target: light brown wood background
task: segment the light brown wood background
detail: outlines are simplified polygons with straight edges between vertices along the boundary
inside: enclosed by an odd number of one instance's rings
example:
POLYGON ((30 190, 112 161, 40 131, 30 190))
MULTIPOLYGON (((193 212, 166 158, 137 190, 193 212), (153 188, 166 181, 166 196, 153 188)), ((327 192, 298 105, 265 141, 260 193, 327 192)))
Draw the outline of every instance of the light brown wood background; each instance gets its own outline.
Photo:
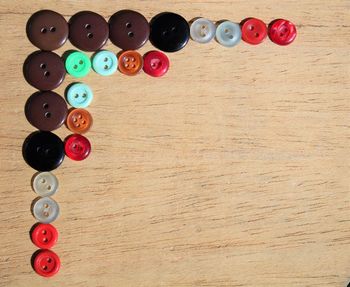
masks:
MULTIPOLYGON (((165 286, 346 286, 350 279, 350 211, 349 207, 350 67, 350 2, 344 0, 328 1, 273 0, 257 1, 76 1, 0 0, 1 42, 0 157, 0 286, 165 286), (63 14, 67 19, 76 12, 88 9, 108 17, 116 11, 126 8, 138 10, 149 19, 159 12, 174 11, 188 19, 203 16, 213 20, 229 19, 238 22, 249 15, 261 18, 267 23, 278 17, 290 19, 297 24, 299 34, 295 43, 288 47, 280 47, 268 41, 256 47, 242 43, 233 49, 227 49, 214 42, 202 46, 192 41, 181 52, 170 54, 171 68, 166 77, 156 80, 143 74, 131 78, 118 73, 108 78, 92 73, 82 80, 91 86, 96 95, 89 110, 94 118, 94 127, 87 135, 94 147, 91 156, 83 162, 74 162, 66 158, 63 164, 55 173, 59 179, 60 189, 55 198, 61 207, 61 215, 54 225, 60 230, 59 242, 53 249, 61 258, 62 268, 55 278, 45 279, 35 274, 30 265, 31 254, 36 250, 29 237, 29 230, 35 222, 29 207, 36 196, 29 185, 34 171, 26 165, 21 154, 23 139, 35 129, 26 121, 23 110, 26 100, 35 90, 23 80, 22 65, 27 55, 36 49, 25 37, 25 23, 32 13, 43 8, 53 9, 63 14)), ((57 91, 63 95, 64 88, 74 80, 68 75, 65 82, 57 91)), ((56 132, 62 138, 70 133, 63 127, 56 132)), ((58 53, 73 48, 68 42, 58 53)), ((109 43, 106 48, 118 53, 118 49, 109 43)), ((149 42, 140 52, 153 49, 149 42)))

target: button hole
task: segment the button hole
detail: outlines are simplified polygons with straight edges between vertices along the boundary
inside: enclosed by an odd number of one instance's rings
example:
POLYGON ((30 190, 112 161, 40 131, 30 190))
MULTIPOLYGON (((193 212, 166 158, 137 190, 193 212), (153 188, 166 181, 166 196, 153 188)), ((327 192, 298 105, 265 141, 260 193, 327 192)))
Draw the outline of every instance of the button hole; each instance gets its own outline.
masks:
POLYGON ((48 208, 50 206, 46 203, 42 206, 44 206, 44 208, 48 208))
POLYGON ((42 31, 40 32, 44 34, 48 31, 47 30, 46 28, 43 28, 39 31, 42 31))
POLYGON ((91 25, 89 24, 85 24, 85 28, 87 29, 91 29, 91 25))
POLYGON ((41 62, 40 67, 41 69, 45 69, 46 68, 46 64, 42 63, 41 62))
POLYGON ((45 115, 46 118, 50 118, 51 117, 51 113, 50 112, 46 112, 45 115))
POLYGON ((75 118, 73 118, 73 122, 77 122, 77 119, 75 118))
POLYGON ((105 65, 104 68, 106 71, 108 69, 108 65, 105 65))
POLYGON ((89 33, 88 32, 87 37, 91 39, 92 37, 93 39, 93 33, 89 33))
POLYGON ((73 68, 76 69, 79 67, 76 65, 74 65, 73 68))
POLYGON ((250 26, 249 29, 251 31, 253 31, 255 29, 254 26, 250 26))
POLYGON ((175 32, 176 31, 176 27, 174 25, 171 29, 172 32, 175 32))
POLYGON ((44 74, 45 77, 49 77, 50 76, 50 72, 49 71, 45 71, 44 74))
POLYGON ((51 190, 51 186, 49 184, 47 187, 48 190, 51 190))
POLYGON ((79 94, 75 94, 75 98, 78 98, 79 96, 79 94))
POLYGON ((46 230, 42 230, 42 234, 45 234, 43 235, 47 234, 47 231, 46 230))
POLYGON ((47 260, 48 263, 51 263, 52 261, 51 257, 50 259, 49 257, 47 260))
POLYGON ((82 65, 83 63, 82 59, 81 61, 80 59, 79 64, 82 65))
POLYGON ((166 30, 162 32, 162 36, 167 36, 168 32, 167 30, 166 30))
POLYGON ((45 179, 42 179, 41 182, 42 183, 44 184, 46 181, 45 179))
POLYGON ((55 32, 56 30, 56 28, 54 27, 50 27, 50 32, 55 32))
POLYGON ((87 122, 84 120, 80 123, 85 124, 87 122))
POLYGON ((259 33, 255 33, 255 37, 258 38, 259 37, 259 33))
POLYGON ((47 242, 49 240, 46 238, 47 237, 43 238, 43 242, 47 242))
POLYGON ((134 35, 134 33, 132 32, 128 32, 128 36, 131 37, 135 36, 134 35))
POLYGON ((80 115, 79 113, 78 118, 81 119, 82 117, 81 113, 80 115))
POLYGON ((107 62, 108 60, 108 58, 106 56, 104 59, 104 62, 107 62))
POLYGON ((47 270, 49 268, 45 265, 43 266, 42 267, 43 270, 47 270))
POLYGON ((129 21, 127 24, 126 22, 126 27, 129 28, 133 27, 132 26, 132 25, 129 21))
POLYGON ((83 95, 83 98, 86 98, 87 96, 87 94, 85 92, 83 95))
POLYGON ((43 106, 44 109, 48 109, 49 105, 46 103, 44 103, 43 106))

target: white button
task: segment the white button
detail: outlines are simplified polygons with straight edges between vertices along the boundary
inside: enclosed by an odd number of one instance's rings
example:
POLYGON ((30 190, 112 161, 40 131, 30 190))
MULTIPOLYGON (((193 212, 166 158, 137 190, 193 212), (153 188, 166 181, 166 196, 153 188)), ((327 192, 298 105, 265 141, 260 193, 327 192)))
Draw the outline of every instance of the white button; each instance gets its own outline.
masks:
POLYGON ((34 203, 32 211, 34 216, 39 222, 44 223, 50 223, 54 221, 58 217, 59 213, 59 207, 56 201, 55 201, 49 197, 42 197, 34 203))
POLYGON ((215 25, 209 20, 204 18, 199 18, 193 22, 190 28, 190 34, 192 39, 197 42, 202 43, 207 43, 211 41, 214 38, 216 29, 215 25))
POLYGON ((53 195, 57 192, 58 188, 58 181, 55 175, 49 172, 41 172, 36 175, 33 180, 32 185, 35 192, 42 197, 52 196, 53 195))
POLYGON ((241 31, 240 25, 236 23, 234 23, 230 21, 225 21, 218 25, 218 26, 216 30, 216 40, 222 45, 228 47, 232 47, 236 45, 240 42, 242 36, 241 31))

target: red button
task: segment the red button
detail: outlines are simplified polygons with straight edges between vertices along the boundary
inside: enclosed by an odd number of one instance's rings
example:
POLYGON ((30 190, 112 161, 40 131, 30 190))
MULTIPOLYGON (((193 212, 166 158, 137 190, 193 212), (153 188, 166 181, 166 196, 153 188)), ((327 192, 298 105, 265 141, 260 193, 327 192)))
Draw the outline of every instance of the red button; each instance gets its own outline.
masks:
POLYGON ((78 161, 83 160, 89 156, 91 149, 91 145, 88 139, 85 137, 79 134, 71 134, 73 135, 68 136, 65 142, 65 152, 68 157, 74 160, 78 161))
POLYGON ((279 45, 288 45, 292 43, 295 39, 297 34, 297 31, 295 25, 291 22, 287 20, 282 19, 279 19, 272 21, 269 26, 268 32, 270 40, 273 42, 279 45))
POLYGON ((156 77, 160 77, 164 75, 168 71, 169 67, 169 60, 167 56, 163 53, 159 51, 151 51, 147 53, 143 56, 144 64, 143 68, 144 72, 151 76, 156 77))
POLYGON ((33 261, 33 266, 35 271, 40 275, 46 277, 50 277, 54 275, 59 271, 60 267, 60 260, 58 256, 53 251, 42 249, 43 250, 39 250, 35 257, 33 261))
POLYGON ((267 35, 267 29, 266 24, 262 21, 258 19, 254 18, 249 18, 245 20, 244 20, 241 25, 242 33, 242 39, 246 42, 250 44, 255 45, 259 44, 264 41, 267 35))
POLYGON ((44 249, 49 249, 55 245, 57 241, 58 237, 58 233, 56 229, 53 225, 49 224, 44 224, 40 223, 36 225, 35 226, 31 233, 31 238, 33 243, 38 247, 44 249))

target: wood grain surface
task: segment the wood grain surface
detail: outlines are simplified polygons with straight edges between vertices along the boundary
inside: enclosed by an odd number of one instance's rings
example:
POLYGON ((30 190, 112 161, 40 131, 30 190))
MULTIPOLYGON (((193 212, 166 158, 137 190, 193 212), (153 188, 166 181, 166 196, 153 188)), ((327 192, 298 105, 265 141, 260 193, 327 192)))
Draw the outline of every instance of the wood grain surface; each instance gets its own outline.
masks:
MULTIPOLYGON (((0 148, 0 286, 76 286, 318 286, 347 286, 350 279, 350 162, 349 158, 350 118, 350 57, 350 1, 330 0, 200 1, 83 1, 0 0, 1 45, 0 148), (54 197, 61 207, 60 218, 53 223, 59 231, 59 243, 52 249, 61 257, 62 265, 59 274, 49 279, 41 278, 31 269, 30 258, 37 248, 30 242, 29 231, 35 221, 29 208, 36 196, 29 185, 35 171, 25 164, 21 152, 23 140, 34 129, 27 121, 23 113, 25 101, 35 90, 23 79, 22 66, 25 58, 36 49, 26 38, 25 23, 32 13, 43 8, 51 9, 63 14, 66 18, 81 10, 92 10, 108 18, 116 11, 127 8, 139 11, 150 19, 159 12, 174 11, 190 20, 201 15, 215 21, 227 19, 237 22, 249 16, 259 17, 267 23, 276 18, 286 18, 296 23, 299 34, 294 44, 288 47, 279 47, 268 40, 256 47, 243 43, 232 49, 224 48, 214 41, 205 45, 190 42, 187 47, 178 53, 170 54, 171 68, 165 78, 155 79, 143 74, 131 78, 118 73, 104 78, 92 72, 82 81, 92 86, 94 99, 89 109, 94 119, 94 126, 87 136, 94 147, 91 156, 83 162, 73 162, 67 158, 61 167, 54 172, 59 179, 60 190, 54 197)), ((56 90, 62 95, 74 78, 67 76, 63 85, 56 90)), ((56 132, 62 139, 70 133, 63 127, 56 132)), ((68 42, 57 54, 73 48, 68 42)), ((108 43, 106 48, 117 53, 118 48, 108 43)), ((149 42, 140 52, 153 49, 149 42)))

